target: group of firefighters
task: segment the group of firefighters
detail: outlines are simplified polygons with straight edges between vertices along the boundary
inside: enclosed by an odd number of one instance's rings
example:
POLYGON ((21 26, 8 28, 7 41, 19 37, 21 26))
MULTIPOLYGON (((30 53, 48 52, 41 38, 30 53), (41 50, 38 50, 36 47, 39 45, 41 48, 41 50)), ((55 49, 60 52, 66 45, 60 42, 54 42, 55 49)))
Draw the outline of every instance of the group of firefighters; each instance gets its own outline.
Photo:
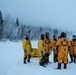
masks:
MULTIPOLYGON (((51 50, 53 50, 53 57, 54 63, 57 62, 58 62, 58 64, 57 69, 61 69, 61 64, 64 63, 64 69, 67 69, 68 59, 68 53, 69 53, 71 61, 68 63, 72 63, 72 62, 76 63, 76 37, 74 34, 72 39, 73 40, 71 40, 66 37, 66 33, 62 32, 60 36, 59 36, 57 40, 56 35, 53 36, 53 39, 50 39, 49 37, 49 33, 48 32, 45 34, 41 34, 40 39, 38 42, 38 48, 39 60, 39 64, 40 66, 44 66, 44 68, 46 64, 50 63, 49 60, 49 58, 51 50)), ((30 40, 28 34, 26 37, 22 42, 23 47, 24 51, 24 62, 23 60, 24 64, 26 64, 26 60, 28 62, 30 62, 31 55, 32 49, 30 40)))

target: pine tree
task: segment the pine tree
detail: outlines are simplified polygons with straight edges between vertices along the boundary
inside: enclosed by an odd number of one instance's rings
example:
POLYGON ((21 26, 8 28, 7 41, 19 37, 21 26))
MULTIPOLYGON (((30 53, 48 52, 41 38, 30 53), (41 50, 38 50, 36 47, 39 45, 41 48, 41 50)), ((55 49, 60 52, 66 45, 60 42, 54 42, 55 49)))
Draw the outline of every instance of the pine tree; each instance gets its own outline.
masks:
POLYGON ((19 26, 19 21, 17 17, 16 21, 16 25, 19 26))
POLYGON ((22 25, 21 28, 21 33, 20 38, 22 38, 23 40, 24 34, 24 25, 22 25))
POLYGON ((0 40, 2 38, 3 28, 3 21, 2 12, 0 10, 0 40))
POLYGON ((58 30, 56 29, 54 29, 54 34, 57 35, 58 34, 58 30))
POLYGON ((20 30, 19 21, 17 17, 16 22, 16 26, 18 30, 17 37, 19 40, 20 36, 20 30))

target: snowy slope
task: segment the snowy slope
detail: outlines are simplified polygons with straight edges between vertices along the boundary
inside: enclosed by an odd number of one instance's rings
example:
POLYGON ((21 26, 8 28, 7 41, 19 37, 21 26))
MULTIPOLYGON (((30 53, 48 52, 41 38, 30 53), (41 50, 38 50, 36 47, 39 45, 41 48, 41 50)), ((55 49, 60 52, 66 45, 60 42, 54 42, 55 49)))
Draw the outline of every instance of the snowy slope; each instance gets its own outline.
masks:
MULTIPOLYGON (((17 42, 12 42, 6 41, 8 42, 0 42, 0 75, 74 75, 76 72, 75 73, 76 69, 76 64, 72 63, 73 64, 68 64, 68 69, 66 70, 63 69, 63 64, 62 66, 62 70, 54 70, 56 69, 53 69, 57 67, 57 63, 53 63, 52 55, 50 55, 50 60, 52 63, 53 64, 48 64, 46 68, 39 66, 38 62, 38 58, 33 58, 31 59, 31 63, 23 64, 23 52, 22 45, 21 41, 17 42)), ((32 46, 33 48, 37 48, 37 41, 32 41, 32 46)))

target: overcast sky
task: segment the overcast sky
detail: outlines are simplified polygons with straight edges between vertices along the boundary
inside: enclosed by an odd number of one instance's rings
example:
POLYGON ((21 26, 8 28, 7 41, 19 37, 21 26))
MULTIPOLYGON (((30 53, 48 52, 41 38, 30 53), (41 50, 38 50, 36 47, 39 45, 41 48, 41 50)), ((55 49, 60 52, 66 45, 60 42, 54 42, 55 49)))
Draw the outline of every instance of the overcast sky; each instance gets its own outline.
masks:
POLYGON ((31 24, 31 25, 48 26, 56 28, 68 30, 74 30, 75 32, 76 28, 76 0, 0 0, 0 8, 1 6, 0 10, 2 10, 4 16, 6 13, 7 13, 11 15, 13 18, 17 18, 18 17, 21 22, 28 25, 31 24))

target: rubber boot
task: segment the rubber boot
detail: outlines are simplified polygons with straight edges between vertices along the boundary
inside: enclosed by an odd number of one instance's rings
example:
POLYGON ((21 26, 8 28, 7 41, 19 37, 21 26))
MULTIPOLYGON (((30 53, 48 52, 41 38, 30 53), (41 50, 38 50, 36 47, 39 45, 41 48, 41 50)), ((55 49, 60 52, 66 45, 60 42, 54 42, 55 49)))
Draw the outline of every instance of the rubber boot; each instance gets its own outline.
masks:
POLYGON ((47 61, 49 64, 49 58, 48 56, 47 61))
POLYGON ((71 61, 68 63, 72 63, 73 61, 73 56, 71 54, 70 57, 71 61))
POLYGON ((76 63, 76 56, 74 56, 74 63, 76 63))
POLYGON ((54 62, 55 64, 57 60, 56 59, 56 55, 55 54, 53 60, 54 58, 54 62))
POLYGON ((45 56, 45 64, 48 64, 48 58, 46 53, 45 56))
POLYGON ((31 55, 29 55, 28 58, 27 62, 30 62, 31 55))
POLYGON ((58 62, 58 55, 56 55, 56 62, 58 62))
POLYGON ((42 62, 39 62, 39 65, 42 66, 43 66, 42 62))
POLYGON ((44 65, 48 64, 47 61, 47 59, 45 55, 42 61, 44 62, 44 65))
POLYGON ((58 65, 57 69, 61 69, 61 63, 58 63, 58 65))
POLYGON ((26 61, 27 57, 28 56, 24 57, 24 64, 26 64, 26 61))
POLYGON ((67 64, 64 64, 64 69, 67 69, 67 64))
POLYGON ((42 60, 40 63, 39 61, 39 65, 45 67, 44 63, 45 64, 44 60, 43 62, 42 60))

